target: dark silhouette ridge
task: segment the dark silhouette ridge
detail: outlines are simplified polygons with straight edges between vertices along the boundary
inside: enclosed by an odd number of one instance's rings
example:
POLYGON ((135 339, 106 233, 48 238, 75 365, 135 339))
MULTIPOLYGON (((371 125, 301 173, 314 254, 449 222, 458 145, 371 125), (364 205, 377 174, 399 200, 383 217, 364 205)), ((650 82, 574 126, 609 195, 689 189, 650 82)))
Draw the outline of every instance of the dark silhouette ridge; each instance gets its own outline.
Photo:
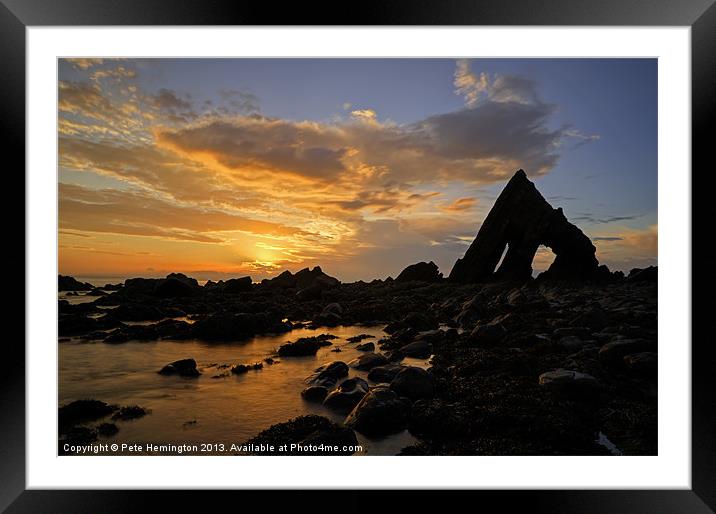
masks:
POLYGON ((476 237, 462 258, 456 262, 449 276, 450 280, 463 283, 483 282, 492 278, 526 280, 532 276, 532 262, 539 246, 543 245, 550 248, 557 256, 543 276, 560 279, 591 279, 602 269, 595 256, 596 249, 589 238, 577 227, 567 220, 561 208, 555 209, 546 201, 521 168, 513 176, 503 190, 480 228, 476 237), (495 270, 507 246, 507 251, 499 267, 495 270))

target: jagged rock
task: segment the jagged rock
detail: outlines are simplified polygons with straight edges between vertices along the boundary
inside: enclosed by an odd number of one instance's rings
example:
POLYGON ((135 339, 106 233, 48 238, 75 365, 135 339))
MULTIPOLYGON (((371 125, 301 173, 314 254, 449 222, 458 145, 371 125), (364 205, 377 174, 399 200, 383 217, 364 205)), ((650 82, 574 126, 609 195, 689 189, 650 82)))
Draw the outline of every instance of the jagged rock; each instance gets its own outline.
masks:
POLYGON ((576 226, 568 222, 561 208, 555 209, 545 200, 522 170, 518 170, 505 187, 481 226, 475 239, 462 258, 456 262, 449 276, 454 282, 467 283, 486 281, 496 275, 502 278, 528 280, 532 274, 532 262, 539 246, 543 245, 550 248, 556 255, 554 262, 544 274, 547 278, 584 279, 591 278, 598 273, 599 264, 595 256, 596 249, 589 238, 576 226), (507 250, 499 268, 495 271, 506 246, 507 250))
POLYGON ((90 291, 94 289, 93 285, 89 283, 85 283, 77 281, 74 277, 68 276, 58 275, 58 291, 62 292, 65 291, 90 291))
POLYGON ((191 359, 183 359, 175 361, 163 367, 158 373, 162 375, 174 375, 174 374, 185 377, 197 377, 201 374, 197 369, 197 365, 195 360, 190 358, 191 359))
POLYGON ((273 279, 264 279, 261 283, 263 287, 274 288, 295 288, 302 290, 315 285, 325 288, 333 287, 339 285, 340 281, 324 273, 320 267, 316 265, 313 269, 305 268, 301 270, 294 275, 289 270, 283 272, 273 279))
POLYGON ((443 277, 442 273, 440 273, 437 266, 434 262, 430 261, 429 263, 421 262, 410 265, 401 272, 395 280, 397 282, 421 281, 426 282, 439 282, 443 277))
POLYGON ((204 289, 210 291, 215 291, 227 294, 234 294, 252 291, 252 280, 250 276, 230 279, 226 281, 220 280, 216 282, 209 281, 204 285, 204 289))

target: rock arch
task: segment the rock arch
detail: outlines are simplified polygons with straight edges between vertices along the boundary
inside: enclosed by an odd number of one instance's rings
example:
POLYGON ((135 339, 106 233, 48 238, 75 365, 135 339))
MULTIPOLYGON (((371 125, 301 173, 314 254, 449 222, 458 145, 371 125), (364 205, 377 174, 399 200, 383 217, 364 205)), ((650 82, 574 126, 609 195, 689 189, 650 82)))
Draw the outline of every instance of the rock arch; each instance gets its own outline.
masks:
POLYGON ((520 169, 513 176, 503 190, 480 228, 476 237, 462 258, 456 262, 449 276, 450 280, 465 283, 486 281, 494 277, 509 279, 529 279, 532 274, 532 262, 539 246, 543 245, 551 249, 556 256, 554 261, 545 274, 553 278, 576 279, 588 279, 595 275, 600 267, 595 255, 596 249, 589 238, 577 227, 567 220, 561 208, 555 209, 544 199, 535 186, 527 177, 524 171, 520 169), (495 269, 506 247, 507 251, 498 269, 495 269))

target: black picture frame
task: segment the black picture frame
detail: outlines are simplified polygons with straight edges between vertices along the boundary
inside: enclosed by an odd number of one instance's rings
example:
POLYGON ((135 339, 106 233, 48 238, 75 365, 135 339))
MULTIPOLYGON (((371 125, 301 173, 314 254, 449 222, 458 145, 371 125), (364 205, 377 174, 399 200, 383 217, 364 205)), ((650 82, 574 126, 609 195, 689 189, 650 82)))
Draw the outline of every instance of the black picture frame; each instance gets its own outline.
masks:
MULTIPOLYGON (((17 171, 25 167, 25 31, 28 26, 124 25, 348 25, 422 25, 522 25, 691 26, 692 120, 692 276, 697 277, 692 286, 692 490, 490 491, 451 494, 451 505, 499 506, 501 510, 519 507, 541 512, 712 512, 716 507, 716 363, 712 339, 698 337, 713 302, 696 300, 712 293, 716 274, 704 264, 715 257, 706 222, 713 219, 714 202, 695 202, 698 195, 709 194, 707 161, 712 145, 708 128, 714 119, 716 86, 716 7, 713 0, 520 0, 433 0, 363 0, 349 9, 347 4, 268 3, 225 1, 151 0, 0 0, 0 61, 4 78, 0 84, 2 143, 8 172, 16 180, 13 197, 21 197, 18 191, 25 191, 23 175, 17 171)), ((274 500, 266 492, 96 491, 25 490, 25 352, 19 336, 4 341, 5 364, 0 380, 2 384, 0 406, 0 508, 12 512, 131 512, 149 510, 149 502, 159 502, 163 511, 189 509, 195 501, 207 506, 237 506, 274 500)), ((371 492, 350 492, 337 504, 320 491, 294 492, 290 501, 294 510, 308 504, 310 512, 372 509, 379 505, 371 492)), ((33 273, 25 265, 25 254, 18 243, 7 264, 8 268, 33 273)), ((422 491, 400 499, 405 511, 434 497, 422 491)), ((6 220, 17 219, 17 205, 12 216, 6 211, 6 220)), ((662 344, 689 344, 689 341, 667 341, 662 344)))

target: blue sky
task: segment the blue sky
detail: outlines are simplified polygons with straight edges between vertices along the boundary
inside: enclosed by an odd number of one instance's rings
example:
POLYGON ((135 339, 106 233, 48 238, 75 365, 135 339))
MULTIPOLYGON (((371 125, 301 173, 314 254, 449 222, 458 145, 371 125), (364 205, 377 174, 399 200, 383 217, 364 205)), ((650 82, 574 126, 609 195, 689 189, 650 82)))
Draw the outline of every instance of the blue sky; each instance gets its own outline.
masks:
MULTIPOLYGON (((510 165, 523 166, 545 197, 596 240, 603 261, 619 269, 656 263, 657 185, 657 60, 651 59, 386 59, 165 59, 157 60, 64 60, 59 63, 60 119, 73 128, 59 131, 68 158, 61 160, 60 181, 87 191, 130 191, 206 209, 219 209, 254 220, 280 219, 282 225, 294 227, 315 221, 331 226, 330 217, 315 199, 300 206, 304 215, 291 217, 289 211, 296 208, 264 173, 271 168, 303 188, 307 178, 315 181, 313 189, 302 189, 301 197, 325 195, 328 203, 344 210, 332 222, 345 230, 328 238, 348 238, 375 232, 369 224, 379 222, 405 235, 415 223, 424 222, 418 230, 426 241, 407 238, 403 248, 371 246, 361 257, 374 268, 388 250, 399 256, 377 275, 399 272, 411 252, 436 259, 444 273, 461 253, 505 182, 510 165), (117 151, 146 152, 150 160, 171 151, 187 161, 182 171, 172 171, 172 181, 159 189, 136 164, 115 163, 117 151), (231 176, 230 184, 215 184, 208 194, 212 202, 189 200, 186 190, 175 189, 197 165, 212 178, 231 176), (249 209, 216 198, 233 192, 239 197, 275 196, 276 215, 265 205, 249 209), (399 159, 381 144, 389 136, 399 145, 405 136, 412 139, 405 158, 399 159), (310 123, 311 147, 287 155, 280 145, 300 146, 310 123), (443 227, 456 236, 448 242, 437 241, 427 224, 443 227), (112 157, 112 167, 96 162, 101 151, 112 157), (355 176, 364 182, 348 196, 345 184, 355 185, 355 176), (408 153, 427 152, 423 161, 408 153), (113 114, 97 117, 98 107, 113 114), (271 153, 254 148, 263 142, 271 153), (250 148, 250 158, 236 149, 250 148)), ((290 268, 333 258, 333 249, 322 255, 305 251, 311 245, 304 241, 297 247, 273 244, 275 254, 263 261, 247 250, 244 261, 196 262, 196 266, 232 273, 245 268, 256 273, 271 272, 271 263, 290 268)), ((138 234, 133 228, 114 235, 130 247, 149 247, 146 238, 157 237, 155 250, 183 241, 176 233, 138 234)), ((67 231, 105 241, 114 234, 68 221, 67 231)), ((349 278, 368 278, 369 270, 349 264, 348 256, 339 257, 335 266, 349 278)), ((240 226, 241 238, 216 237, 219 246, 262 244, 240 226)), ((91 252, 67 262, 91 262, 91 252)), ((82 274, 113 272, 96 266, 82 274)), ((234 232, 223 226, 213 234, 234 232)))

